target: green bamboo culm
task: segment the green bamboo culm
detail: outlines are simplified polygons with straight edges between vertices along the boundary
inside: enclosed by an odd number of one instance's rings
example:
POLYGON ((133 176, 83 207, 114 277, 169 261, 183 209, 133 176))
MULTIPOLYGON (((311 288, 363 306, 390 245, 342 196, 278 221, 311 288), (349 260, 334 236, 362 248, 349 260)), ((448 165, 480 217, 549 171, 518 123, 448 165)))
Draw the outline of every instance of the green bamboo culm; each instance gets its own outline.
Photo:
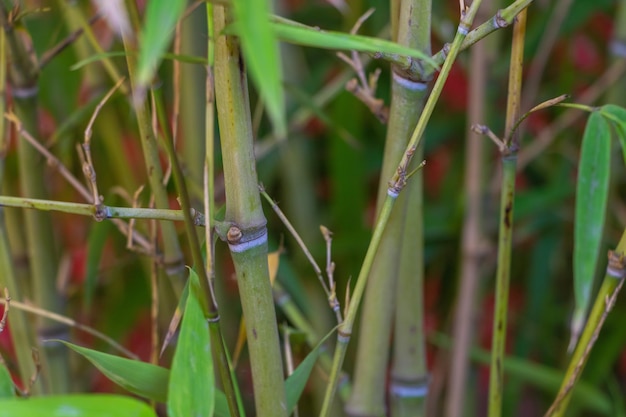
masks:
POLYGON ((440 74, 427 101, 395 172, 390 182, 376 221, 373 234, 354 288, 343 323, 339 326, 337 342, 333 359, 333 367, 329 378, 329 382, 320 415, 324 417, 329 415, 331 406, 337 387, 338 379, 343 363, 359 305, 365 289, 375 256, 381 242, 383 233, 386 227, 396 200, 399 194, 405 186, 412 160, 421 141, 426 125, 430 118, 440 95, 453 63, 460 51, 462 43, 468 33, 482 0, 475 0, 467 10, 462 10, 461 19, 455 37, 443 66, 440 74))
MULTIPOLYGON (((384 415, 386 408, 386 379, 395 306, 394 356, 390 389, 392 415, 407 415, 418 416, 423 413, 417 410, 423 403, 425 376, 425 364, 422 334, 421 291, 423 237, 421 231, 422 216, 421 205, 422 173, 420 169, 411 179, 404 193, 399 196, 384 233, 373 263, 365 293, 361 325, 366 330, 360 332, 352 393, 345 409, 349 415, 384 415)), ((392 177, 405 150, 424 104, 430 77, 423 79, 419 73, 405 68, 393 67, 392 94, 384 157, 378 192, 378 213, 387 196, 388 179, 392 177)), ((406 0, 399 3, 399 13, 392 13, 392 26, 398 30, 394 37, 399 44, 421 50, 430 56, 430 34, 431 0, 406 0)), ((421 163, 423 150, 420 145, 414 159, 421 163)))
MULTIPOLYGON (((24 312, 20 310, 10 310, 9 320, 11 327, 11 339, 16 353, 19 376, 22 381, 27 381, 36 371, 36 367, 31 355, 31 348, 36 345, 36 336, 24 312)), ((0 289, 7 288, 11 298, 19 300, 23 299, 21 286, 14 267, 6 223, 4 207, 0 207, 0 289)), ((0 30, 0 98, 0 114, 4 114, 6 105, 5 97, 6 69, 7 54, 5 33, 0 30)), ((9 136, 6 131, 5 119, 1 116, 0 121, 0 185, 4 180, 5 157, 9 144, 9 136)), ((40 386, 38 384, 34 393, 39 393, 40 386)))
MULTIPOLYGON (((222 236, 228 242, 235 268, 246 327, 252 373, 256 412, 257 417, 276 417, 287 416, 283 369, 278 331, 267 262, 268 253, 266 220, 262 210, 255 164, 246 75, 237 37, 222 35, 216 38, 215 63, 215 94, 218 112, 218 121, 222 151, 226 199, 225 230, 222 236)), ((223 6, 214 6, 214 33, 221 34, 224 28, 233 18, 223 6)))
MULTIPOLYGON (((35 304, 44 309, 58 313, 63 313, 65 302, 64 297, 57 291, 56 282, 58 267, 58 257, 50 214, 36 211, 27 211, 24 217, 30 270, 32 294, 35 304)), ((0 8, 0 20, 4 29, 11 61, 8 77, 12 90, 15 112, 25 130, 36 136, 38 131, 38 69, 21 37, 16 32, 4 4, 0 8)), ((49 393, 64 393, 70 391, 72 379, 67 351, 60 343, 47 343, 39 348, 39 352, 42 369, 40 380, 43 386, 34 388, 49 393)), ((30 197, 45 198, 47 194, 45 187, 45 165, 42 155, 23 139, 18 142, 18 160, 21 192, 30 197)), ((66 339, 68 330, 66 326, 44 319, 39 319, 37 324, 38 338, 43 339, 66 339)))
POLYGON ((607 315, 614 306, 617 295, 623 284, 626 273, 626 229, 622 235, 615 251, 608 251, 608 261, 605 276, 577 345, 571 358, 561 386, 554 402, 544 417, 560 417, 564 416, 570 401, 573 390, 584 369, 589 353, 597 338, 607 315))
MULTIPOLYGON (((516 129, 510 137, 506 137, 501 150, 503 175, 501 192, 499 234, 498 243, 498 260, 496 276, 495 305, 491 354, 488 416, 497 417, 501 415, 503 388, 503 364, 506 340, 506 329, 511 261, 513 218, 517 156, 519 145, 516 129)), ((523 58, 526 20, 526 8, 518 16, 513 27, 513 36, 507 101, 506 132, 511 132, 519 118, 520 110, 523 58)))

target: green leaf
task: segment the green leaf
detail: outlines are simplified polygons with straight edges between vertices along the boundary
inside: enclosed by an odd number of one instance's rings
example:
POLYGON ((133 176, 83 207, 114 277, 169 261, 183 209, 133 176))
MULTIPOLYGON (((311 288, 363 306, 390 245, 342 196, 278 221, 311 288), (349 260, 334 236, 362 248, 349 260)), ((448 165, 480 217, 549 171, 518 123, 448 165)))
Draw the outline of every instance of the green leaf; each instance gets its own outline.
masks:
POLYGON ((235 22, 245 61, 256 87, 264 101, 273 124, 277 137, 285 137, 286 133, 285 99, 282 87, 282 70, 277 38, 274 30, 268 18, 270 10, 270 2, 266 0, 233 0, 235 22))
POLYGON ((622 107, 615 105, 610 104, 602 107, 600 110, 603 115, 612 122, 617 136, 622 148, 624 162, 626 165, 626 109, 622 107))
POLYGON ((281 19, 282 20, 270 22, 277 36, 281 40, 290 43, 306 46, 334 50, 351 50, 363 52, 391 54, 395 54, 422 59, 435 68, 438 67, 437 63, 429 56, 418 50, 406 47, 393 42, 377 38, 332 31, 324 31, 318 28, 310 27, 281 19))
POLYGON ((178 20, 182 15, 185 9, 186 0, 149 0, 146 7, 144 25, 140 40, 140 47, 137 70, 137 81, 140 86, 147 86, 152 80, 159 62, 168 47, 178 20))
MULTIPOLYGON (((83 356, 98 368, 108 378, 123 388, 141 397, 159 402, 166 402, 170 370, 144 362, 136 361, 96 351, 58 340, 67 346, 83 356)), ((215 407, 215 417, 230 417, 230 414, 226 397, 222 391, 216 390, 215 407)))
POLYGON ((200 288, 199 279, 194 270, 190 269, 189 280, 189 294, 186 305, 177 346, 174 356, 169 384, 169 395, 167 405, 169 417, 212 416, 214 411, 215 401, 215 382, 208 324, 204 316, 199 298, 203 296, 200 288))
POLYGON ((36 397, 28 399, 20 399, 0 400, 0 417, 37 417, 41 416, 60 417, 156 417, 155 412, 146 404, 130 397, 114 395, 86 395, 68 395, 36 397))
POLYGON ((575 299, 575 310, 573 322, 574 336, 584 321, 590 301, 594 277, 599 258, 599 253, 605 220, 608 192, 610 169, 610 156, 611 138, 610 127, 605 118, 599 112, 595 111, 589 117, 583 137, 577 184, 574 241, 574 258, 573 263, 575 299))
POLYGON ((11 398, 15 396, 15 389, 12 378, 9 372, 4 363, 0 362, 0 399, 11 398))
POLYGON ((321 348, 328 338, 334 333, 335 329, 334 329, 327 334, 307 356, 302 362, 287 379, 285 383, 286 396, 288 413, 292 414, 306 385, 312 370, 319 356, 321 348))
POLYGON ((165 402, 167 398, 167 391, 169 372, 167 369, 151 364, 104 353, 72 344, 64 341, 58 340, 87 359, 108 378, 123 388, 139 396, 159 402, 165 402))

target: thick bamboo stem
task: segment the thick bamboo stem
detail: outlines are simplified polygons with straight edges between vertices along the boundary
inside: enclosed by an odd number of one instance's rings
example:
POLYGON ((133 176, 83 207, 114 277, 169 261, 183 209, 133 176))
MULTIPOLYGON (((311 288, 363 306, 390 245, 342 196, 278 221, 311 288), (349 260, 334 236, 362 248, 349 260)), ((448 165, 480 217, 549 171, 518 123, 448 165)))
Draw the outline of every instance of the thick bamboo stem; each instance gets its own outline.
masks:
MULTIPOLYGON (((22 381, 28 381, 31 376, 35 374, 36 368, 31 356, 31 348, 36 346, 36 339, 33 329, 23 311, 19 310, 15 311, 11 310, 9 317, 12 341, 16 354, 19 375, 22 381)), ((7 288, 11 297, 18 300, 22 298, 20 285, 14 266, 14 261, 9 242, 4 209, 0 207, 0 288, 7 288)), ((6 65, 7 58, 5 36, 4 32, 0 30, 0 97, 0 113, 4 113, 6 105, 5 99, 6 65)), ((9 143, 9 136, 6 132, 6 126, 3 117, 0 121, 0 184, 4 183, 5 158, 9 143)), ((35 385, 35 393, 39 392, 40 385, 35 385)))
MULTIPOLYGON (((221 35, 216 39, 215 62, 215 89, 223 159, 226 200, 225 222, 229 228, 225 237, 228 242, 235 267, 246 326, 255 399, 256 415, 260 417, 274 417, 287 416, 282 360, 267 261, 267 233, 265 217, 262 210, 255 164, 246 75, 238 41, 234 36, 221 35)), ((220 34, 232 18, 222 6, 214 6, 214 33, 220 34)))
POLYGON ((426 103, 394 175, 389 184, 386 197, 379 214, 375 225, 374 232, 358 277, 344 321, 339 328, 337 346, 335 350, 331 375, 320 416, 327 416, 337 387, 338 377, 345 355, 360 302, 364 292, 368 276, 371 270, 375 254, 380 244, 383 232, 386 227, 396 199, 406 184, 408 169, 417 148, 420 144, 424 130, 438 100, 453 63, 460 51, 460 47, 472 24, 481 0, 475 0, 467 10, 463 10, 460 23, 449 53, 440 74, 426 103))

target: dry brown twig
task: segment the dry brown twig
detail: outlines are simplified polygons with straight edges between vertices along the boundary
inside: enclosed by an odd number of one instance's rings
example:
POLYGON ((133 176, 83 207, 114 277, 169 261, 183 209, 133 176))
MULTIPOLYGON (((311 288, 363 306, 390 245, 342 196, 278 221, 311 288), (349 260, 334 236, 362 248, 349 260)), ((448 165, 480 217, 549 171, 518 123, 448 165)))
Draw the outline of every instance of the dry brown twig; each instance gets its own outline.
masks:
POLYGON ((106 335, 86 325, 79 323, 74 320, 64 316, 33 306, 29 304, 10 299, 6 297, 1 299, 0 302, 6 306, 10 300, 11 307, 33 314, 70 326, 87 333, 105 342, 129 358, 139 360, 138 356, 133 353, 106 335))
MULTIPOLYGON (((381 70, 377 69, 368 76, 366 76, 364 66, 360 57, 356 51, 351 51, 351 58, 343 53, 337 53, 338 57, 354 69, 357 78, 353 78, 347 82, 345 88, 367 106, 374 115, 378 118, 381 123, 386 124, 389 116, 389 109, 385 105, 383 100, 376 97, 376 93, 377 85, 381 70)), ((375 10, 371 8, 357 20, 350 33, 355 35, 365 20, 367 20, 375 10)))

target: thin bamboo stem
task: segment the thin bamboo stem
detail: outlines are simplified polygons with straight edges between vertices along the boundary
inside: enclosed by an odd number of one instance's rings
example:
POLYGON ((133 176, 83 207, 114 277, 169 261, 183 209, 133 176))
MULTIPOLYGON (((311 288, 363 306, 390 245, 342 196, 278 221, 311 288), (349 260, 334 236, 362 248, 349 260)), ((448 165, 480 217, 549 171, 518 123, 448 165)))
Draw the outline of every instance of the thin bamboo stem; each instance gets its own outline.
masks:
POLYGON ((226 198, 225 222, 228 226, 228 231, 224 236, 228 242, 236 272, 246 327, 251 367, 257 417, 276 417, 287 416, 282 360, 267 261, 268 254, 266 221, 262 210, 254 158, 251 121, 246 78, 237 37, 221 34, 224 28, 233 18, 222 6, 214 6, 214 32, 221 35, 216 38, 215 63, 215 89, 222 149, 226 198))
MULTIPOLYGON (((152 219, 166 221, 184 221, 184 214, 182 210, 120 207, 103 205, 97 206, 90 204, 28 198, 8 196, 0 196, 0 206, 34 209, 41 211, 54 211, 92 217, 97 221, 116 218, 121 219, 152 219)), ((198 211, 191 209, 190 213, 196 226, 204 226, 206 225, 204 216, 198 211)))
POLYGON ((624 231, 615 251, 609 251, 606 272, 602 285, 597 295, 593 306, 575 350, 571 358, 558 394, 550 409, 546 412, 545 417, 561 417, 565 414, 574 388, 584 368, 591 350, 598 337, 605 320, 615 303, 617 295, 622 287, 626 273, 626 264, 625 260, 626 250, 626 231, 624 231))
MULTIPOLYGON (((150 115, 146 101, 135 106, 135 111, 148 179, 156 208, 161 209, 169 208, 169 200, 163 180, 164 176, 159 156, 159 151, 154 132, 152 128, 150 115)), ((172 223, 161 221, 159 224, 162 236, 164 270, 169 278, 177 296, 181 295, 187 276, 187 272, 184 266, 184 259, 176 231, 172 223)), ((132 52, 136 47, 133 40, 126 34, 123 38, 125 50, 127 54, 126 59, 132 90, 135 91, 136 77, 136 58, 132 52)), ((136 27, 137 19, 137 5, 131 1, 125 1, 134 27, 136 27)))
POLYGON ((501 416, 503 389, 503 368, 502 364, 505 352, 509 287, 510 276, 514 202, 517 155, 519 145, 517 136, 519 132, 515 131, 508 136, 520 115, 522 74, 526 18, 525 8, 518 16, 514 25, 507 102, 506 126, 504 130, 508 133, 503 142, 505 146, 502 150, 503 177, 502 182, 498 247, 498 260, 496 278, 496 300, 493 325, 492 351, 490 373, 489 406, 489 417, 501 416))

